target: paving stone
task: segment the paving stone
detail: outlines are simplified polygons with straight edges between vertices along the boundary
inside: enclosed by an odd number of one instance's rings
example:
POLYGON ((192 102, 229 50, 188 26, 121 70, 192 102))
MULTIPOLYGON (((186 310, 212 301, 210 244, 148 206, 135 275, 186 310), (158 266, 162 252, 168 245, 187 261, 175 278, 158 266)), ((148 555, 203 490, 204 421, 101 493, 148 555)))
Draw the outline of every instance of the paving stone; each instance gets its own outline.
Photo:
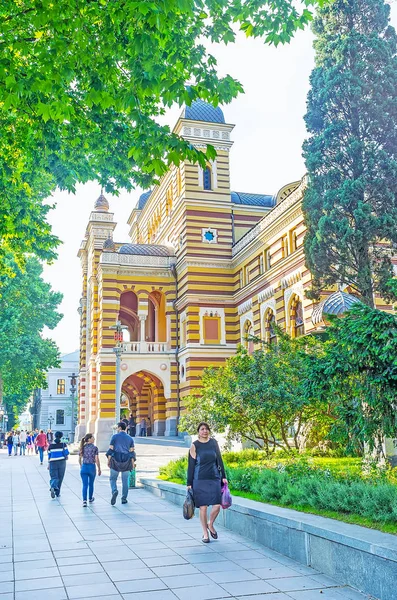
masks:
POLYGON ((30 568, 26 568, 26 565, 21 568, 21 565, 25 565, 25 563, 20 563, 19 565, 15 565, 15 580, 26 580, 46 578, 55 577, 59 575, 59 571, 57 567, 38 567, 34 569, 30 568))
POLYGON ((323 587, 330 587, 322 584, 307 576, 301 576, 299 577, 291 577, 275 579, 272 579, 271 584, 278 589, 285 592, 294 591, 316 589, 320 589, 323 587))
POLYGON ((205 585, 210 585, 211 581, 207 576, 202 573, 191 575, 186 575, 166 576, 161 578, 164 583, 170 588, 173 589, 185 587, 193 587, 205 585))
POLYGON ((60 566, 59 569, 61 576, 77 575, 84 574, 95 573, 99 573, 104 572, 104 569, 99 562, 95 563, 82 564, 67 566, 60 566))
POLYGON ((187 564, 188 561, 184 558, 178 555, 173 556, 158 557, 150 558, 146 558, 142 559, 145 564, 149 567, 167 566, 187 564))
POLYGON ((222 587, 231 594, 235 596, 244 596, 256 594, 264 594, 278 591, 275 587, 266 582, 261 580, 255 581, 236 582, 230 583, 222 583, 221 586, 222 587))
MULTIPOLYGON (((288 592, 288 596, 294 600, 347 600, 348 597, 345 597, 341 595, 338 589, 332 588, 328 588, 326 589, 311 590, 299 591, 292 591, 288 592)), ((360 595, 361 599, 364 599, 364 596, 360 595)))
POLYGON ((1 592, 1 583, 5 582, 14 581, 14 572, 12 568, 9 570, 0 572, 0 594, 1 592))
POLYGON ((249 571, 262 579, 273 579, 291 577, 297 577, 298 573, 291 568, 287 567, 279 566, 281 567, 262 568, 258 569, 254 568, 249 571))
POLYGON ((89 584, 97 584, 110 583, 111 581, 108 575, 104 572, 100 572, 98 573, 87 573, 75 575, 66 575, 62 577, 65 587, 75 586, 89 584))
POLYGON ((157 577, 178 576, 185 575, 200 574, 200 572, 197 568, 192 565, 188 564, 179 564, 181 565, 167 566, 153 567, 152 570, 157 577))
POLYGON ((214 583, 213 584, 201 586, 194 588, 189 587, 181 588, 173 590, 176 596, 181 600, 214 600, 224 598, 230 598, 231 594, 229 594, 225 589, 214 583))
POLYGON ((97 563, 99 562, 96 556, 92 555, 90 556, 86 556, 82 557, 78 555, 78 556, 64 558, 60 558, 56 560, 58 566, 65 566, 85 564, 92 564, 97 563))
POLYGON ((252 573, 246 570, 240 569, 230 572, 218 572, 208 573, 208 577, 217 583, 221 584, 225 582, 227 583, 232 582, 249 581, 258 580, 258 577, 252 573))
POLYGON ((162 590, 160 591, 153 591, 139 592, 128 594, 123 594, 124 600, 175 600, 177 598, 171 590, 162 590))
POLYGON ((123 596, 127 593, 151 591, 160 590, 166 590, 167 588, 166 584, 162 580, 158 578, 154 578, 152 579, 136 580, 132 581, 116 583, 117 588, 121 592, 123 596))
POLYGON ((48 588, 64 587, 61 577, 59 576, 57 577, 52 577, 36 579, 25 580, 15 581, 15 591, 47 590, 48 588))
MULTIPOLYGON (((43 600, 43 596, 50 599, 52 598, 56 598, 56 600, 67 600, 66 589, 57 587, 57 588, 46 589, 44 594, 42 590, 33 590, 28 591, 16 592, 15 596, 15 600, 43 600)), ((3 600, 2 596, 0 596, 0 600, 3 600)))
POLYGON ((66 586, 66 590, 69 598, 71 600, 82 598, 107 596, 115 594, 117 595, 117 589, 113 583, 104 583, 102 584, 93 584, 70 586, 66 586))

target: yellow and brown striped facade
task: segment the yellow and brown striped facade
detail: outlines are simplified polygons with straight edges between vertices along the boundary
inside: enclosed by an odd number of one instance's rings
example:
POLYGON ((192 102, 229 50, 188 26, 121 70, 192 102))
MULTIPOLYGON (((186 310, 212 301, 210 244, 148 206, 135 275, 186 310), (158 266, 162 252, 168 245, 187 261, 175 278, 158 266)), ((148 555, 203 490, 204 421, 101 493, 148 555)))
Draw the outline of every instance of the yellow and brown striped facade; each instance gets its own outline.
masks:
POLYGON ((183 409, 183 398, 199 389, 203 368, 221 365, 252 334, 268 340, 272 338, 274 321, 293 336, 309 332, 315 327, 311 320, 313 305, 303 293, 310 284, 310 273, 305 265, 303 242, 305 230, 301 204, 306 184, 305 179, 285 186, 275 196, 235 193, 230 188, 229 156, 233 126, 225 123, 221 111, 199 102, 184 111, 174 131, 201 149, 209 142, 217 149, 217 158, 205 169, 186 161, 167 173, 156 188, 142 195, 130 216, 130 243, 120 244, 112 241, 115 224, 106 199, 101 195, 95 204, 79 254, 83 273, 82 297, 80 305, 81 323, 81 358, 78 437, 88 431, 95 431, 98 443, 103 446, 107 444, 115 416, 115 365, 113 324, 119 319, 128 330, 129 341, 124 341, 121 368, 123 399, 139 422, 142 417, 150 418, 154 435, 176 435, 178 416, 183 409))

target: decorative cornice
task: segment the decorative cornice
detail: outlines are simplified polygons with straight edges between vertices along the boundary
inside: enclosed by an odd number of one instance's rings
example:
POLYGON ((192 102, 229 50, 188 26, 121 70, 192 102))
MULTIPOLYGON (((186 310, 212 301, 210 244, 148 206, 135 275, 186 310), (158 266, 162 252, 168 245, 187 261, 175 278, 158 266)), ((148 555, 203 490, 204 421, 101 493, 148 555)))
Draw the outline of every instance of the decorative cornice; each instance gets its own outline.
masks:
POLYGON ((268 214, 263 217, 260 222, 237 242, 232 249, 232 257, 236 256, 243 249, 247 248, 248 244, 254 240, 276 220, 280 216, 289 208, 291 207, 302 198, 304 192, 307 186, 307 176, 305 176, 298 188, 294 191, 284 200, 274 207, 268 214))
POLYGON ((113 218, 114 214, 113 213, 95 212, 91 212, 90 217, 90 222, 113 222, 113 218))
POLYGON ((137 255, 113 253, 102 253, 100 260, 100 264, 103 265, 131 266, 146 267, 170 268, 176 261, 176 257, 161 256, 137 255))
POLYGON ((239 306, 238 307, 238 314, 241 315, 249 311, 252 307, 252 298, 251 298, 239 306))
POLYGON ((261 303, 270 298, 274 295, 275 291, 274 287, 272 286, 271 286, 266 289, 260 292, 258 296, 258 302, 261 303))
POLYGON ((280 280, 280 285, 281 289, 285 289, 289 287, 302 279, 302 274, 301 269, 299 269, 289 274, 285 277, 280 280))

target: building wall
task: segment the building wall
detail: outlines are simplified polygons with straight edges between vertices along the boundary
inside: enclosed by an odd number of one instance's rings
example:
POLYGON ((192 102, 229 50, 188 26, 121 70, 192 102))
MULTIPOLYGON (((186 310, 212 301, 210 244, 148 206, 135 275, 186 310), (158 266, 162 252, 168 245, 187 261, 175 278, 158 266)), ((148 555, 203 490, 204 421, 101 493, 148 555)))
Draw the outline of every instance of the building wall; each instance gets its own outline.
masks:
MULTIPOLYGON (((313 303, 303 294, 311 283, 311 276, 305 264, 303 243, 305 228, 301 205, 307 179, 285 185, 276 195, 274 208, 232 203, 229 158, 233 125, 196 123, 180 118, 174 130, 196 146, 205 147, 204 136, 209 136, 217 151, 217 159, 208 165, 211 170, 211 189, 204 189, 204 172, 200 166, 186 161, 171 169, 152 192, 143 208, 133 210, 129 219, 131 243, 141 245, 140 254, 118 254, 121 243, 115 242, 114 248, 104 248, 104 241, 111 236, 116 225, 112 214, 101 208, 92 212, 80 253, 82 267, 80 397, 78 436, 90 430, 106 441, 115 417, 116 376, 113 326, 120 315, 120 304, 123 293, 132 291, 137 297, 136 316, 139 321, 139 339, 123 345, 121 371, 123 397, 137 420, 151 418, 155 434, 175 434, 177 416, 183 408, 183 397, 199 392, 203 370, 209 366, 219 366, 236 351, 240 343, 247 345, 246 332, 264 339, 269 338, 271 318, 292 336, 313 331, 311 318, 313 303), (164 299, 164 321, 161 327, 161 340, 148 344, 149 296, 155 294, 164 299), (170 257, 148 255, 152 243, 171 248, 170 257)), ((379 308, 392 310, 379 301, 379 308)))
MULTIPOLYGON (((47 388, 38 390, 41 401, 39 408, 39 413, 35 422, 38 428, 47 431, 50 427, 53 431, 60 430, 64 432, 64 436, 70 438, 72 433, 72 407, 77 405, 77 391, 73 402, 70 391, 70 380, 69 376, 73 373, 78 374, 79 370, 79 359, 78 352, 61 357, 61 367, 50 369, 47 374, 47 388), (57 422, 57 411, 63 411, 63 422, 57 422)), ((62 415, 58 414, 59 418, 62 415)))

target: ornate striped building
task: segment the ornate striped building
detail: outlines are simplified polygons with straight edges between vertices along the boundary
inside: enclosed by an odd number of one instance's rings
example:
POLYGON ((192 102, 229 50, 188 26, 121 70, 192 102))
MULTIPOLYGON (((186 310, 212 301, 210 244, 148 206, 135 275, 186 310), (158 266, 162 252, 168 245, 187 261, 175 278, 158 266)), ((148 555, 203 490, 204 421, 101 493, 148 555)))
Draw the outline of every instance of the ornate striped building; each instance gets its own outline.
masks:
MULTIPOLYGON (((115 410, 115 382, 114 325, 118 319, 125 327, 121 365, 123 403, 133 411, 138 424, 142 417, 149 418, 155 435, 174 436, 177 432, 177 417, 183 409, 183 398, 199 388, 203 369, 209 365, 218 366, 234 353, 241 342, 253 349, 246 337, 252 334, 271 341, 274 321, 295 337, 322 325, 321 306, 313 312, 313 303, 304 297, 304 289, 310 285, 310 273, 306 267, 303 249, 304 225, 301 204, 306 184, 305 179, 286 185, 275 195, 254 194, 230 191, 229 153, 232 147, 231 134, 234 126, 226 123, 221 109, 197 100, 182 112, 173 130, 200 149, 210 143, 217 149, 217 158, 204 169, 186 161, 171 169, 154 189, 142 194, 129 219, 131 241, 124 243, 113 242, 113 232, 116 226, 107 200, 102 194, 95 203, 79 253, 83 272, 82 295, 79 309, 81 316, 80 378, 78 440, 86 431, 94 431, 100 447, 106 447, 114 424, 115 410)), ((352 298, 342 293, 340 297, 333 295, 331 304, 347 301, 352 298)))

